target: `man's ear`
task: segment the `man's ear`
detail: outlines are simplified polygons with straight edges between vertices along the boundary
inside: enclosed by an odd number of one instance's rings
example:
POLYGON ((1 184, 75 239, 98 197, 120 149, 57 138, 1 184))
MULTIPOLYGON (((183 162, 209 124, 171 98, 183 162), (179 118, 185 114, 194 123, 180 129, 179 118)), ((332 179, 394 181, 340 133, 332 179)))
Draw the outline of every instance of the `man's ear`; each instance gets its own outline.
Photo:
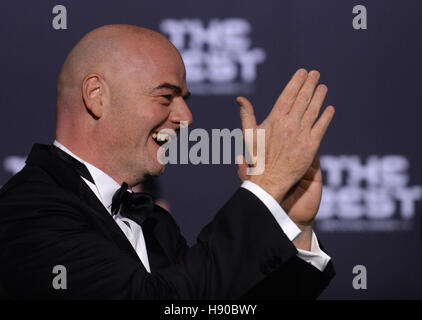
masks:
POLYGON ((96 74, 90 74, 85 77, 83 81, 82 88, 82 94, 85 105, 88 111, 95 119, 99 119, 103 115, 106 101, 108 97, 108 93, 107 86, 104 80, 100 75, 96 74))

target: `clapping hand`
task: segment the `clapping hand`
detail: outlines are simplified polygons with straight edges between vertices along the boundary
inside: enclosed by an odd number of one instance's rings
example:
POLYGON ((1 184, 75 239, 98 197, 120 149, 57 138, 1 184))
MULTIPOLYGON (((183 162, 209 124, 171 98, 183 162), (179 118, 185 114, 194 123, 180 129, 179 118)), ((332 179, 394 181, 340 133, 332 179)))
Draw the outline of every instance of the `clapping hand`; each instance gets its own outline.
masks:
MULTIPOLYGON (((303 68, 296 72, 279 97, 269 115, 261 124, 257 125, 252 104, 245 97, 238 97, 237 100, 240 105, 240 113, 243 130, 250 129, 265 129, 265 169, 263 173, 258 175, 246 175, 247 163, 239 164, 239 175, 242 180, 247 179, 263 188, 277 200, 295 223, 304 231, 311 230, 313 221, 319 207, 322 191, 322 178, 317 152, 323 137, 334 115, 334 107, 330 106, 326 108, 318 118, 327 90, 326 85, 317 85, 320 74, 316 71, 307 72, 303 68)), ((256 146, 246 141, 247 148, 255 150, 256 146)))

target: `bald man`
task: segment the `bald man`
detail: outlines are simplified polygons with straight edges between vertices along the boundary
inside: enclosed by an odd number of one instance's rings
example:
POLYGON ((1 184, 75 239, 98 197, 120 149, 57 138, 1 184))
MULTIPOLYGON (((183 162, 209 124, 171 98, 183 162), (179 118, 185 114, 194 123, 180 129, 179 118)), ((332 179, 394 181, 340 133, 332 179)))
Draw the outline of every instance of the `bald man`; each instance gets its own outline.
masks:
POLYGON ((52 145, 34 145, 23 170, 13 177, 0 191, 0 284, 5 296, 13 298, 42 298, 75 299, 96 298, 119 299, 230 299, 246 297, 281 299, 286 298, 316 298, 328 284, 334 274, 331 259, 324 251, 311 227, 320 203, 322 186, 317 150, 334 113, 333 107, 327 107, 318 119, 327 88, 323 85, 318 86, 319 72, 299 69, 279 97, 267 119, 260 126, 256 123, 252 106, 246 98, 238 97, 243 129, 264 129, 266 136, 266 167, 263 174, 247 176, 246 165, 239 166, 239 174, 243 181, 241 186, 198 236, 198 242, 189 249, 173 218, 147 194, 132 192, 131 188, 151 176, 159 176, 164 168, 157 157, 163 142, 156 135, 163 129, 179 130, 182 121, 192 123, 192 116, 185 100, 189 97, 184 64, 178 51, 163 35, 150 30, 130 25, 111 25, 98 28, 85 35, 69 54, 60 72, 57 87, 57 116, 56 139, 52 145))

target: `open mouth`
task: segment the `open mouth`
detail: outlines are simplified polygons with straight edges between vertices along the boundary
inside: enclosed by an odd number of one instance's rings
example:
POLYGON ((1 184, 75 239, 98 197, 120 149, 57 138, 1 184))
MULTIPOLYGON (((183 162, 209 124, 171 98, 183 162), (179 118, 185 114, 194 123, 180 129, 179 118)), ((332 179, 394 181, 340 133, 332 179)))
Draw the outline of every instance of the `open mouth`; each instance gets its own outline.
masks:
POLYGON ((159 145, 160 147, 166 143, 171 141, 171 136, 165 133, 161 132, 154 132, 151 136, 155 143, 159 145))

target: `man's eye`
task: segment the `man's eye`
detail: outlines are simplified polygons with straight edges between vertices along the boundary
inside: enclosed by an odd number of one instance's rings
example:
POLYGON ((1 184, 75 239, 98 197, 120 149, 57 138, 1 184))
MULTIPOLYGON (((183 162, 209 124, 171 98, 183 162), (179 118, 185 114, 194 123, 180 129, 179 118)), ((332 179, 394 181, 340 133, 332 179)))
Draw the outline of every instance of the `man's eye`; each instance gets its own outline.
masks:
POLYGON ((162 97, 170 101, 172 99, 172 95, 162 95, 162 97))

